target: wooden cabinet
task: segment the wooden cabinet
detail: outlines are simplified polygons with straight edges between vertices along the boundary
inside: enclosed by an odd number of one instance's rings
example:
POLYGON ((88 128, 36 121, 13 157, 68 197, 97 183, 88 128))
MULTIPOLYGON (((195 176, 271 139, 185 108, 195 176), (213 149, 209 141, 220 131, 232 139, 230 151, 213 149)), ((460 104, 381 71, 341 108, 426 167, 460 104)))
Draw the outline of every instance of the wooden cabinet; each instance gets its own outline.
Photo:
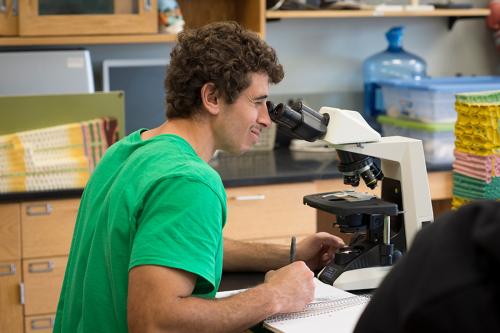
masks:
POLYGON ((79 199, 37 201, 18 203, 0 204, 0 332, 51 332, 53 325, 58 301, 64 275, 79 204, 79 199))
POLYGON ((178 0, 185 22, 188 27, 198 27, 210 22, 232 20, 240 23, 249 29, 259 33, 263 36, 265 35, 265 0, 240 0, 236 1, 232 0, 178 0))
MULTIPOLYGON (((176 41, 176 35, 158 33, 158 12, 157 0, 123 0, 91 1, 90 3, 104 4, 109 3, 113 13, 88 12, 73 14, 69 14, 70 9, 65 9, 63 5, 68 6, 64 0, 41 1, 37 0, 0 0, 0 46, 39 45, 68 45, 101 44, 156 43, 172 42, 176 41), (59 4, 60 10, 56 13, 46 9, 47 5, 52 3, 59 4), (9 4, 19 2, 18 16, 11 10, 9 4), (6 5, 2 7, 4 1, 6 5)), ((264 37, 265 31, 265 0, 179 0, 179 4, 187 27, 197 27, 215 21, 229 20, 236 21, 264 37)), ((85 9, 90 6, 86 2, 85 9)))
POLYGON ((23 261, 23 275, 25 299, 25 304, 24 311, 25 315, 37 315, 51 313, 55 313, 56 311, 65 271, 67 263, 67 257, 51 257, 49 258, 26 260, 23 261))
POLYGON ((0 0, 0 36, 13 36, 18 35, 18 24, 17 7, 16 9, 17 3, 15 0, 0 0))
POLYGON ((55 315, 45 315, 41 316, 25 316, 25 333, 52 333, 55 319, 55 315))
POLYGON ((10 260, 17 260, 21 259, 21 222, 19 205, 15 204, 7 204, 3 205, 0 205, 0 262, 6 262, 10 260))
POLYGON ((315 210, 303 205, 302 201, 303 195, 314 193, 316 189, 311 181, 306 183, 298 183, 278 185, 254 186, 234 188, 227 189, 227 199, 228 214, 227 221, 224 231, 224 237, 241 240, 289 244, 291 235, 300 237, 314 232, 316 228, 315 210))
POLYGON ((21 302, 21 295, 20 291, 21 281, 21 260, 10 260, 8 261, 0 261, 0 327, 2 332, 17 333, 23 332, 23 308, 21 302))
POLYGON ((11 332, 18 333, 22 332, 23 310, 21 302, 21 237, 20 231, 21 227, 20 218, 20 210, 17 204, 0 205, 0 327, 2 332, 11 332))
POLYGON ((93 1, 77 6, 74 1, 72 4, 62 0, 54 1, 24 0, 19 0, 19 31, 21 36, 29 36, 96 35, 154 33, 158 32, 157 13, 157 0, 123 0, 93 1))
POLYGON ((22 218, 22 233, 23 241, 22 246, 24 258, 38 258, 42 257, 68 255, 71 243, 74 225, 79 205, 79 199, 70 199, 66 200, 40 201, 21 203, 22 218))

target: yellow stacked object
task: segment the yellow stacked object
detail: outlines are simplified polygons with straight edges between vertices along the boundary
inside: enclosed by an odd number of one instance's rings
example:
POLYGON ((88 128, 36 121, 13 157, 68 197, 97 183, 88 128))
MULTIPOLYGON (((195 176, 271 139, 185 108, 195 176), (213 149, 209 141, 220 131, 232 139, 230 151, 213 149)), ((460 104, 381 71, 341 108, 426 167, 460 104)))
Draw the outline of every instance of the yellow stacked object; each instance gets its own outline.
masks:
POLYGON ((500 104, 479 104, 457 102, 455 105, 458 116, 455 128, 456 141, 455 142, 456 149, 465 152, 482 156, 499 153, 500 151, 500 134, 499 130, 500 110, 500 104))
POLYGON ((490 92, 469 93, 457 94, 455 106, 458 116, 455 126, 455 158, 453 174, 454 183, 452 205, 454 209, 473 200, 480 199, 500 199, 500 193, 500 91, 488 91, 490 92))
POLYGON ((0 136, 0 193, 83 188, 91 173, 109 145, 105 131, 109 123, 109 119, 94 119, 94 120, 20 132, 0 136))

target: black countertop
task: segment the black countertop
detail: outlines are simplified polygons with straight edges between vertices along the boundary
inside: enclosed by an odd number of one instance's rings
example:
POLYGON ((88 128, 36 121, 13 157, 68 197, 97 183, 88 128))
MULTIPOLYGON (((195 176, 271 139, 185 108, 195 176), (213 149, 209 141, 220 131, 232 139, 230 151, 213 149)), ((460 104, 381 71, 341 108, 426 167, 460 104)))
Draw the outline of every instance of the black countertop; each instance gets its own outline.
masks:
POLYGON ((341 175, 337 168, 338 162, 334 153, 325 153, 293 152, 287 149, 278 149, 273 151, 252 151, 239 156, 224 154, 219 155, 214 160, 210 161, 210 165, 219 172, 223 181, 225 187, 234 187, 299 182, 310 181, 320 179, 339 178, 341 175))
MULTIPOLYGON (((302 182, 323 179, 340 178, 341 174, 337 169, 338 161, 335 153, 323 152, 294 152, 287 149, 277 149, 272 151, 252 151, 239 156, 220 154, 208 163, 221 175, 224 186, 228 188, 234 187, 302 182)), ((60 190, 37 192, 9 193, 0 194, 0 202, 70 198, 76 198, 81 196, 83 189, 72 189, 68 190, 60 190)), ((428 166, 429 171, 451 170, 451 166, 428 166)))

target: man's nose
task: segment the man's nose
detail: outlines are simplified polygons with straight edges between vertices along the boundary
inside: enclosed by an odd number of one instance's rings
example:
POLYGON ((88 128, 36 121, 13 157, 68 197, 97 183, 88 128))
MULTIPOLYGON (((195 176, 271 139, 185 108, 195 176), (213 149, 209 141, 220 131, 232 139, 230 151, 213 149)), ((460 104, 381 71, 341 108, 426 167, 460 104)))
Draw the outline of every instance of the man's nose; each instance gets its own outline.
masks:
POLYGON ((260 108, 259 112, 259 116, 258 120, 259 124, 260 124, 265 127, 270 127, 272 122, 268 112, 268 109, 266 105, 265 104, 260 108))

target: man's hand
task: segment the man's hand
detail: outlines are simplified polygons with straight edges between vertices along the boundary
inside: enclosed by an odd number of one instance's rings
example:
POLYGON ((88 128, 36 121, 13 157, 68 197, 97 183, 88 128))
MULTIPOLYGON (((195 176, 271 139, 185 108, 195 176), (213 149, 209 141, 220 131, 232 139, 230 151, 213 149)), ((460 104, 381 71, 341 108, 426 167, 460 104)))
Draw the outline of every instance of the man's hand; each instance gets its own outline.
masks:
POLYGON ((342 239, 338 237, 325 232, 319 232, 304 239, 297 244, 297 252, 296 256, 297 260, 303 260, 311 270, 316 270, 323 267, 333 259, 335 251, 345 245, 342 239))
POLYGON ((314 298, 314 292, 315 286, 313 281, 314 275, 312 271, 302 261, 298 261, 284 267, 275 271, 270 271, 266 274, 264 284, 270 287, 269 289, 273 295, 274 300, 278 307, 276 312, 280 313, 295 312, 303 310, 305 306, 311 302, 314 298))

